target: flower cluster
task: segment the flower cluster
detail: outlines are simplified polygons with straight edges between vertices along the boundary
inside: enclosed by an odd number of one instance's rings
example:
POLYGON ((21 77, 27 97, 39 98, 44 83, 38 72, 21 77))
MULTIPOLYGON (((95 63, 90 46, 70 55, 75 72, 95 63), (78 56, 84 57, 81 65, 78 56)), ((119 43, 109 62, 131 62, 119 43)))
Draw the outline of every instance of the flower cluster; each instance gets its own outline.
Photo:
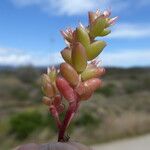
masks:
POLYGON ((92 95, 96 89, 100 87, 102 83, 100 78, 105 72, 104 68, 99 67, 99 63, 96 58, 102 51, 106 45, 105 41, 100 40, 96 40, 96 37, 102 37, 107 35, 111 32, 108 28, 116 21, 117 17, 110 18, 111 12, 107 11, 101 12, 99 10, 95 12, 89 12, 89 25, 86 27, 80 23, 78 27, 74 30, 69 28, 65 31, 60 31, 65 40, 67 46, 60 52, 65 62, 60 65, 59 71, 53 67, 48 69, 47 74, 42 75, 42 84, 43 84, 42 88, 45 95, 43 99, 44 104, 48 105, 50 111, 52 115, 56 121, 59 131, 58 141, 65 141, 65 131, 79 106, 81 101, 88 100, 92 95), (59 118, 59 114, 64 111, 65 111, 63 102, 63 98, 65 98, 69 104, 66 112, 66 116, 62 122, 59 118))

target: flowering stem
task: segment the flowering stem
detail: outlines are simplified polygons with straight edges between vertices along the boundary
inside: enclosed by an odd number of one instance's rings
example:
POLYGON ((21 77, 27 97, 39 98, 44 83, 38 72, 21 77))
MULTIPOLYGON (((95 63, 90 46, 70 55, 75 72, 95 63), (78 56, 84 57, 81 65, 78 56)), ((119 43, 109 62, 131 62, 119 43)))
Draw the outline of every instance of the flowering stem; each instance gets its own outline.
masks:
POLYGON ((59 131, 58 140, 58 142, 62 141, 65 142, 64 135, 66 130, 74 116, 76 111, 78 107, 77 106, 77 102, 75 101, 76 102, 72 102, 70 103, 67 111, 63 122, 61 127, 59 131))
POLYGON ((57 112, 56 108, 57 107, 51 106, 49 110, 55 121, 58 129, 60 129, 62 124, 62 122, 60 120, 58 112, 57 112))

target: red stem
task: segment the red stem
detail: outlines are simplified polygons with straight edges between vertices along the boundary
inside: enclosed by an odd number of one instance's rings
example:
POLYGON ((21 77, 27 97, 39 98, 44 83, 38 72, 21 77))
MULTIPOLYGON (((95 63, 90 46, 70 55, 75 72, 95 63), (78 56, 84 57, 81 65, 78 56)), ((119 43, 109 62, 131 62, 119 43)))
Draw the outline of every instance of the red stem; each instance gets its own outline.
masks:
POLYGON ((77 102, 76 101, 71 103, 70 103, 67 111, 62 125, 59 131, 58 140, 58 142, 63 141, 64 143, 65 139, 64 141, 64 135, 66 130, 74 116, 75 113, 78 107, 77 106, 77 102))

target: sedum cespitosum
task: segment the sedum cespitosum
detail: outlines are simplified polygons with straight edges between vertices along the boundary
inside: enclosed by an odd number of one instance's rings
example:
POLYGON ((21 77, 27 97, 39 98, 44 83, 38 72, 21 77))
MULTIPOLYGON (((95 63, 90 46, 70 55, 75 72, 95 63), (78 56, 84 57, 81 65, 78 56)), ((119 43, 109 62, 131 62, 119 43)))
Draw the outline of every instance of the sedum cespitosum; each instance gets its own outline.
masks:
POLYGON ((66 142, 69 139, 65 136, 65 132, 81 103, 81 102, 89 99, 97 88, 101 87, 102 83, 100 78, 105 72, 104 68, 99 67, 98 63, 99 63, 96 59, 98 55, 102 52, 106 45, 106 42, 102 40, 98 40, 95 38, 106 36, 112 32, 108 28, 115 23, 117 17, 110 18, 111 12, 107 10, 103 12, 98 11, 94 12, 88 12, 89 21, 89 25, 85 27, 80 23, 78 27, 74 30, 70 28, 67 28, 66 31, 60 31, 65 41, 66 47, 60 52, 65 62, 61 63, 59 69, 52 67, 47 69, 47 74, 42 74, 42 89, 44 93, 43 100, 42 100, 44 104, 48 105, 51 114, 55 120, 59 131, 58 137, 58 141, 66 142), (63 120, 60 119, 60 114, 65 111, 67 111, 63 120), (68 102, 67 108, 64 107, 63 98, 68 102))

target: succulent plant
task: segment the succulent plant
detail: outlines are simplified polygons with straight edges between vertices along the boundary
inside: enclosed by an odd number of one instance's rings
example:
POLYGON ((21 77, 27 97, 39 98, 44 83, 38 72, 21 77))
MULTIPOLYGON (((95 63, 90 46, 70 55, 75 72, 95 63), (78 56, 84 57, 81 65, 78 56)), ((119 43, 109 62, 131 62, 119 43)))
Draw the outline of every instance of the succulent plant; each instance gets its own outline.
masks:
POLYGON ((102 37, 107 35, 111 32, 108 28, 115 23, 117 17, 110 18, 111 12, 107 10, 103 12, 98 11, 94 12, 88 12, 89 20, 89 25, 85 27, 80 23, 78 27, 74 30, 70 28, 66 29, 66 31, 60 31, 65 41, 66 47, 60 52, 65 62, 61 63, 59 69, 54 68, 56 67, 51 67, 47 69, 47 73, 42 75, 42 90, 44 94, 43 99, 42 98, 43 103, 49 107, 49 110, 56 123, 59 132, 58 135, 58 142, 45 144, 34 144, 34 143, 23 145, 15 149, 20 150, 71 150, 89 150, 91 149, 79 143, 69 141, 69 137, 65 133, 68 127, 79 107, 82 101, 88 100, 93 94, 96 89, 100 88, 102 84, 101 77, 105 72, 105 69, 99 66, 99 62, 97 59, 97 57, 102 51, 106 45, 105 41, 95 39, 98 37, 102 37), (61 121, 60 116, 61 112, 65 112, 65 117, 61 121), (64 98, 68 104, 65 108, 64 98))
POLYGON ((65 62, 61 63, 59 70, 54 67, 48 68, 47 73, 42 76, 42 89, 44 93, 43 103, 47 105, 51 114, 55 120, 59 131, 58 136, 58 142, 66 142, 70 139, 65 135, 66 130, 74 116, 82 101, 88 100, 93 94, 96 89, 102 86, 101 76, 105 73, 105 69, 99 66, 99 62, 97 61, 97 57, 102 51, 106 45, 105 41, 95 39, 98 37, 102 37, 107 35, 111 32, 108 28, 115 23, 117 17, 110 18, 111 12, 107 10, 103 12, 98 11, 94 12, 88 12, 89 20, 89 25, 85 27, 80 23, 76 29, 67 28, 66 31, 60 31, 65 41, 66 47, 60 52, 65 62), (66 113, 64 120, 60 120, 60 114, 65 111, 66 113), (65 106, 63 97, 68 103, 66 110, 64 106, 65 106))

